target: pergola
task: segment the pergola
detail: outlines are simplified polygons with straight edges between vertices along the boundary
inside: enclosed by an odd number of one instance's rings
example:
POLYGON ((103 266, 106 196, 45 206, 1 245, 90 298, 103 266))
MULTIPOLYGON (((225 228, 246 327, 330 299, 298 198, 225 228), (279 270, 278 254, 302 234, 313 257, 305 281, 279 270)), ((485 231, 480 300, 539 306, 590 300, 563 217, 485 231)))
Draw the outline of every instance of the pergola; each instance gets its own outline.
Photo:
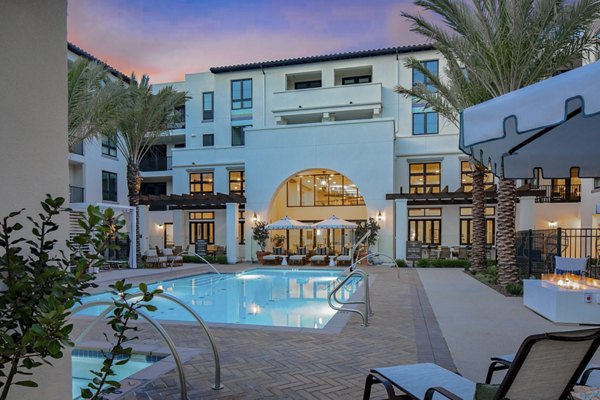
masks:
MULTIPOLYGON (((446 185, 440 192, 414 193, 403 193, 402 187, 400 193, 393 193, 385 195, 387 200, 394 200, 403 199, 407 200, 408 206, 422 206, 462 204, 471 204, 472 200, 472 191, 465 191, 463 186, 451 193, 446 185)), ((517 188, 517 197, 536 197, 545 195, 545 190, 533 189, 526 184, 517 188)), ((486 189, 484 193, 486 203, 497 203, 497 192, 495 186, 486 189)))
POLYGON ((231 194, 218 193, 214 194, 190 194, 152 195, 138 195, 140 205, 148 205, 152 208, 164 207, 171 210, 176 209, 225 209, 227 203, 231 203, 244 204, 246 201, 245 197, 237 194, 231 194))

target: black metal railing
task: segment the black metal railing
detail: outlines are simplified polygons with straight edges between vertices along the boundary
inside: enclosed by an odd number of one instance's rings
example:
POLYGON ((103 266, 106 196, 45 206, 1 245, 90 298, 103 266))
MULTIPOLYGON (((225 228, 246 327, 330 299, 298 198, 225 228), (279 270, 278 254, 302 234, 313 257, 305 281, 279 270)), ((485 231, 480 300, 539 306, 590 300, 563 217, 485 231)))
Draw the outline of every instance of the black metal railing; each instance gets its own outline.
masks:
POLYGON ((536 197, 536 203, 553 203, 557 202, 561 203, 570 202, 581 202, 581 188, 579 184, 574 184, 570 185, 541 185, 531 188, 535 190, 543 190, 546 194, 536 197))
POLYGON ((81 203, 85 201, 85 197, 84 195, 85 191, 83 187, 81 187, 69 185, 69 189, 70 201, 72 203, 81 203))
POLYGON ((84 154, 83 146, 83 142, 79 142, 75 144, 74 144, 71 149, 71 153, 82 155, 84 154))
POLYGON ((600 228, 558 228, 543 230, 529 230, 517 232, 516 241, 517 263, 523 277, 535 276, 539 278, 542 273, 548 273, 554 271, 555 256, 577 258, 590 257, 588 272, 594 278, 600 277, 600 267, 597 262, 600 251, 600 228))
POLYGON ((140 170, 148 172, 153 171, 164 171, 172 169, 172 156, 146 156, 141 160, 140 165, 140 170))

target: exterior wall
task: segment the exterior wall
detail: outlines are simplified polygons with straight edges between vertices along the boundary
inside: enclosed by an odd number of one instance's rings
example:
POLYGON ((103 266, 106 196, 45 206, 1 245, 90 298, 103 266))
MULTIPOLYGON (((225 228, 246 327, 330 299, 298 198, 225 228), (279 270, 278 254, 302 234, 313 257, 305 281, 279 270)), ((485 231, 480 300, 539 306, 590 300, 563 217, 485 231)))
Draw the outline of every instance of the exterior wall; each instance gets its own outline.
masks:
MULTIPOLYGON (((0 149, 0 183, 3 189, 0 196, 0 216, 25 207, 29 214, 39 211, 39 203, 48 192, 54 196, 68 196, 67 138, 66 25, 67 0, 32 0, 28 1, 8 0, 0 3, 0 46, 2 57, 0 64, 0 92, 0 113, 2 120, 0 127, 2 142, 0 149)), ((66 349, 64 358, 53 361, 54 367, 45 366, 36 369, 33 378, 39 385, 38 389, 14 387, 9 398, 16 399, 44 398, 51 399, 67 399, 71 397, 71 370, 70 351, 66 349)), ((68 236, 66 214, 60 221, 61 228, 54 236, 62 243, 68 236)))

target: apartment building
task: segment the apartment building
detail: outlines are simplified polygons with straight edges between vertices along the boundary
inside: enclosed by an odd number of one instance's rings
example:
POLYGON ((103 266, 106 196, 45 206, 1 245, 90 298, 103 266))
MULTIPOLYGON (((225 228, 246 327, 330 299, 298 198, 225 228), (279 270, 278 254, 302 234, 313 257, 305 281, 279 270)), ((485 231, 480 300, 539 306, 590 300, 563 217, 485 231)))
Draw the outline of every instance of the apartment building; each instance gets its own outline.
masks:
MULTIPOLYGON (((170 132, 147 160, 143 194, 154 194, 142 200, 142 249, 157 246, 192 244, 200 238, 210 244, 227 246, 228 261, 251 260, 258 247, 250 240, 252 224, 257 220, 274 221, 286 216, 305 222, 317 222, 332 215, 358 222, 374 217, 380 225, 378 251, 404 259, 408 239, 428 244, 453 246, 468 245, 472 242, 471 181, 468 159, 458 148, 458 128, 418 101, 398 95, 394 90, 398 85, 408 87, 418 82, 427 84, 425 76, 404 66, 409 56, 418 59, 434 74, 443 74, 446 62, 430 45, 419 45, 219 67, 206 72, 187 74, 184 81, 154 85, 155 91, 169 84, 191 96, 185 107, 185 123, 170 132)), ((549 226, 576 227, 598 226, 593 193, 600 181, 578 179, 575 168, 570 179, 546 179, 538 174, 531 180, 518 183, 517 229, 543 229, 549 226)), ((351 231, 287 231, 287 246, 293 251, 299 243, 310 247, 324 245, 336 252, 351 241, 351 231)), ((490 173, 487 177, 487 241, 491 248, 495 243, 496 202, 493 177, 490 173)))

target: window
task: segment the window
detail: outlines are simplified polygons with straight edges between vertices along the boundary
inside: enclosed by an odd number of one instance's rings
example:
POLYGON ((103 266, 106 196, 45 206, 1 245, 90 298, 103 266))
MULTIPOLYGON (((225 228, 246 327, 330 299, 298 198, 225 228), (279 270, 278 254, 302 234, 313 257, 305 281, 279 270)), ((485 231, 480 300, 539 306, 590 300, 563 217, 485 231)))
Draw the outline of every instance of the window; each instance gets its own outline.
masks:
MULTIPOLYGON (((413 135, 437 134, 439 131, 439 117, 437 112, 433 112, 431 108, 417 99, 413 99, 413 135)), ((431 80, 431 79, 416 69, 413 69, 413 86, 420 85, 424 85, 430 91, 435 92, 436 89, 431 80)), ((422 61, 421 63, 433 76, 438 76, 438 60, 422 61)))
POLYGON ((245 180, 244 171, 229 171, 229 194, 237 194, 243 196, 245 192, 245 180))
POLYGON ((233 126, 232 129, 232 146, 241 146, 245 145, 245 129, 249 126, 233 126))
POLYGON ((166 182, 142 182, 140 192, 141 195, 167 195, 167 186, 166 182))
POLYGON ((348 178, 339 174, 324 173, 322 174, 298 175, 290 179, 286 184, 287 192, 287 203, 288 207, 337 206, 350 205, 365 205, 364 200, 356 185, 348 178))
POLYGON ((240 209, 238 217, 239 218, 238 227, 238 232, 239 244, 241 245, 245 244, 245 211, 240 209))
POLYGON ((436 245, 441 245, 441 219, 409 219, 409 231, 408 233, 410 241, 420 241, 425 244, 436 245))
MULTIPOLYGON (((460 245, 471 245, 473 240, 473 232, 472 207, 461 207, 460 210, 460 245)), ((495 218, 494 220, 495 211, 495 207, 485 207, 485 216, 490 218, 486 218, 486 244, 491 245, 495 244, 495 218)))
POLYGON ((214 146, 214 134, 203 134, 202 136, 203 142, 203 146, 205 147, 209 147, 214 146))
MULTIPOLYGON (((472 191, 473 183, 472 171, 471 167, 471 163, 467 161, 461 161, 461 185, 466 193, 472 191)), ((494 177, 491 172, 487 172, 484 176, 484 189, 486 190, 494 186, 494 177)))
POLYGON ((209 244, 214 244, 214 234, 215 226, 214 219, 215 215, 214 212, 189 212, 189 230, 190 244, 194 244, 198 240, 205 240, 209 244))
POLYGON ((203 118, 201 118, 205 121, 214 119, 214 93, 212 92, 205 92, 202 94, 203 102, 203 118))
POLYGON ((185 129, 185 123, 186 113, 185 104, 175 108, 174 111, 173 119, 167 129, 173 130, 174 129, 185 129))
POLYGON ((231 82, 231 88, 232 110, 243 109, 248 109, 252 108, 252 79, 246 79, 244 80, 235 80, 231 82))
POLYGON ((431 163, 411 163, 409 166, 409 189, 410 193, 440 193, 441 177, 441 163, 437 162, 431 163))
POLYGON ((350 85, 355 84, 370 83, 372 79, 370 75, 366 75, 362 76, 358 76, 348 77, 342 78, 342 85, 350 85))
POLYGON ((117 195, 117 175, 118 174, 106 171, 102 171, 102 199, 105 201, 112 201, 116 202, 118 200, 117 195))
POLYGON ((213 173, 211 172, 203 172, 199 173, 190 173, 190 194, 212 194, 214 190, 213 173))
POLYGON ((112 137, 104 135, 102 137, 102 154, 105 155, 113 157, 117 157, 117 149, 116 142, 113 137, 112 137))
POLYGON ((323 85, 321 80, 310 80, 312 81, 295 82, 294 84, 294 88, 295 90, 312 88, 319 88, 323 85))
POLYGON ((410 208, 408 211, 408 216, 411 217, 431 217, 435 216, 440 217, 442 213, 442 212, 441 208, 410 208))
POLYGON ((594 178, 594 189, 596 189, 600 188, 600 178, 594 178))
POLYGON ((174 246, 174 240, 173 223, 164 223, 163 226, 164 230, 163 235, 164 235, 163 240, 163 244, 164 248, 170 248, 174 246))

